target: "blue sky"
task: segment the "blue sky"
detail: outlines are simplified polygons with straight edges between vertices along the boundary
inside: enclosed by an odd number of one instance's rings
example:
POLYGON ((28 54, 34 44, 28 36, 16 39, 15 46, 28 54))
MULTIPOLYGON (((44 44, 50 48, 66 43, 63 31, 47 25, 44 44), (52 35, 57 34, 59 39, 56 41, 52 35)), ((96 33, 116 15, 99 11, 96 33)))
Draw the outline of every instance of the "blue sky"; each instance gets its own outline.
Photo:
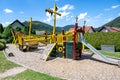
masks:
POLYGON ((69 24, 74 24, 76 16, 78 16, 79 19, 78 20, 79 25, 81 26, 83 25, 83 21, 86 20, 87 22, 87 24, 85 25, 96 27, 98 27, 106 23, 119 16, 120 16, 120 0, 0 0, 0 23, 1 23, 5 26, 11 23, 12 22, 17 19, 21 21, 22 22, 26 20, 29 20, 31 16, 33 19, 34 20, 41 21, 52 25, 53 23, 53 16, 52 16, 44 11, 46 10, 44 9, 49 8, 53 8, 54 3, 56 3, 58 8, 58 13, 59 11, 62 15, 61 17, 57 16, 57 26, 61 26, 62 27, 69 24))

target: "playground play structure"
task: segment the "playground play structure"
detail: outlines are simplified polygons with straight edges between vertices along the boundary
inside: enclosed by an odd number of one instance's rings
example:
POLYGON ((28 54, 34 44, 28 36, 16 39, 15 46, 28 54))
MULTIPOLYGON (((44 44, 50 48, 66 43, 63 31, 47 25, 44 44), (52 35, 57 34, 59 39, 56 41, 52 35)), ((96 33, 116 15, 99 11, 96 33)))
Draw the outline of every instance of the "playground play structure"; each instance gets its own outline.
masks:
MULTIPOLYGON (((48 60, 48 56, 49 58, 50 54, 54 54, 56 56, 66 58, 71 58, 75 60, 82 57, 81 56, 81 55, 84 50, 84 45, 86 46, 92 51, 100 57, 106 62, 114 64, 120 65, 120 61, 115 59, 110 58, 105 56, 97 50, 91 45, 87 42, 86 42, 84 38, 85 28, 86 21, 84 21, 84 23, 83 27, 79 28, 78 25, 77 20, 79 19, 77 18, 76 17, 76 22, 74 26, 74 30, 72 42, 67 42, 66 39, 66 35, 64 34, 64 30, 62 30, 62 37, 57 37, 56 33, 55 35, 56 21, 56 14, 61 15, 60 13, 56 12, 58 10, 56 10, 57 8, 55 3, 54 7, 54 11, 50 9, 46 9, 46 12, 48 12, 52 14, 54 14, 54 20, 53 33, 51 39, 52 43, 53 42, 52 44, 48 44, 46 49, 44 51, 41 58, 45 60, 48 60), (62 43, 62 46, 61 46, 58 44, 62 43), (62 40, 60 41, 57 40, 62 40), (63 54, 61 55, 58 54, 63 54), (63 39, 60 39, 61 38, 63 39)), ((46 44, 47 42, 47 33, 46 35, 46 44)))
MULTIPOLYGON (((86 42, 84 38, 85 28, 86 21, 84 21, 84 23, 83 27, 79 28, 78 25, 78 18, 76 18, 76 22, 74 26, 74 32, 72 37, 72 41, 71 42, 67 42, 66 37, 67 39, 67 34, 66 36, 64 30, 62 30, 61 34, 57 35, 55 31, 56 31, 56 15, 62 16, 61 15, 58 11, 57 13, 57 7, 55 3, 53 10, 49 8, 44 11, 51 13, 49 14, 53 15, 52 14, 54 15, 54 20, 53 31, 51 35, 48 35, 46 32, 45 35, 45 41, 44 39, 46 46, 46 47, 42 54, 41 59, 45 60, 46 61, 48 60, 49 56, 55 57, 68 58, 75 60, 79 59, 83 55, 81 55, 84 50, 84 45, 86 46, 92 51, 100 57, 106 62, 114 64, 120 65, 120 61, 115 59, 109 58, 105 56, 97 50, 91 45, 87 42, 86 42)), ((13 34, 15 34, 12 30, 13 37, 13 41, 15 45, 17 41, 18 42, 19 48, 19 49, 23 51, 23 50, 27 49, 28 51, 30 47, 34 47, 35 46, 37 48, 39 42, 39 38, 37 37, 33 37, 30 35, 31 31, 32 19, 30 21, 29 31, 29 35, 27 36, 24 35, 19 33, 15 35, 13 34)))
POLYGON ((39 38, 34 36, 31 36, 32 20, 32 18, 30 18, 29 27, 29 34, 28 35, 15 31, 11 31, 13 38, 13 42, 16 46, 18 44, 20 50, 23 51, 27 51, 25 50, 29 51, 31 47, 32 48, 34 48, 32 47, 37 48, 39 43, 39 38))

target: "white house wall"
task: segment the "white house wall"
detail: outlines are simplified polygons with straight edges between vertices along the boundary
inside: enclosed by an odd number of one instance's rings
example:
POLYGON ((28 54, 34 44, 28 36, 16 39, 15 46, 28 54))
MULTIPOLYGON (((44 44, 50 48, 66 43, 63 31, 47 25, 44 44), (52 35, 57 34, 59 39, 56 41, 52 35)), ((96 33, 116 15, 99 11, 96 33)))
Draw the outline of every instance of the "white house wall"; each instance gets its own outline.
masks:
POLYGON ((20 23, 16 22, 12 24, 13 29, 14 28, 18 27, 22 28, 23 27, 20 23))
POLYGON ((108 32, 110 31, 106 29, 102 29, 101 32, 108 32))
POLYGON ((91 29, 87 32, 91 33, 94 32, 93 29, 91 29))

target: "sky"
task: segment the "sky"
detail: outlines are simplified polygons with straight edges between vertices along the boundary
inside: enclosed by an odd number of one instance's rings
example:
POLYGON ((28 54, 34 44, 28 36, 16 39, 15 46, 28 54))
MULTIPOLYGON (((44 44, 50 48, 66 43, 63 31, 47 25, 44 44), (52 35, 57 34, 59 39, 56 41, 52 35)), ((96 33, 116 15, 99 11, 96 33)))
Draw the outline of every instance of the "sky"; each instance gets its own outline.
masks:
POLYGON ((45 9, 48 8, 53 9, 55 2, 58 8, 58 12, 62 14, 61 16, 57 16, 57 26, 62 27, 66 25, 74 24, 76 20, 75 19, 77 16, 78 18, 78 22, 79 26, 82 26, 84 21, 86 21, 86 25, 88 26, 92 26, 96 28, 99 27, 108 22, 119 16, 120 16, 120 0, 0 0, 0 23, 2 23, 4 27, 11 23, 17 19, 22 22, 31 20, 30 19, 31 16, 34 22, 35 21, 41 21, 51 25, 53 25, 53 15, 52 17, 49 13, 45 12, 45 9))

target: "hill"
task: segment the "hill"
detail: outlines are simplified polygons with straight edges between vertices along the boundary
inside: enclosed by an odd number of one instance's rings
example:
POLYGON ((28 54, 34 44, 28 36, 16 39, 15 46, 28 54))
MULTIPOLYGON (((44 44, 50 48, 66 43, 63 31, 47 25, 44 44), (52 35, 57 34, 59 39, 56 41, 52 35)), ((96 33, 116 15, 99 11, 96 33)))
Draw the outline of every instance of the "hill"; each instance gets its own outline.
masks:
POLYGON ((67 31, 71 28, 75 26, 73 25, 67 25, 62 28, 66 31, 67 31))
POLYGON ((106 26, 119 27, 120 29, 120 16, 107 23, 102 26, 106 26))
POLYGON ((120 16, 116 18, 109 22, 105 24, 100 27, 96 28, 95 29, 97 32, 100 28, 101 30, 101 27, 106 26, 116 27, 120 28, 120 16))
MULTIPOLYGON (((51 33, 53 29, 54 28, 50 25, 43 22, 37 21, 32 21, 32 29, 35 30, 42 30, 43 32, 43 30, 47 32, 47 33, 51 33)), ((57 33, 61 32, 62 27, 61 29, 61 27, 57 27, 56 30, 57 33)), ((28 26, 29 24, 30 23, 26 21, 22 23, 25 25, 28 26)))
MULTIPOLYGON (((43 30, 47 32, 47 33, 51 33, 53 29, 53 26, 45 23, 44 22, 36 21, 32 21, 32 29, 35 30, 43 30)), ((74 26, 75 25, 67 25, 63 27, 56 27, 56 33, 60 33, 63 28, 65 31, 66 31, 70 29, 70 28, 74 26)), ((29 22, 26 21, 22 23, 26 26, 29 26, 29 22)))

